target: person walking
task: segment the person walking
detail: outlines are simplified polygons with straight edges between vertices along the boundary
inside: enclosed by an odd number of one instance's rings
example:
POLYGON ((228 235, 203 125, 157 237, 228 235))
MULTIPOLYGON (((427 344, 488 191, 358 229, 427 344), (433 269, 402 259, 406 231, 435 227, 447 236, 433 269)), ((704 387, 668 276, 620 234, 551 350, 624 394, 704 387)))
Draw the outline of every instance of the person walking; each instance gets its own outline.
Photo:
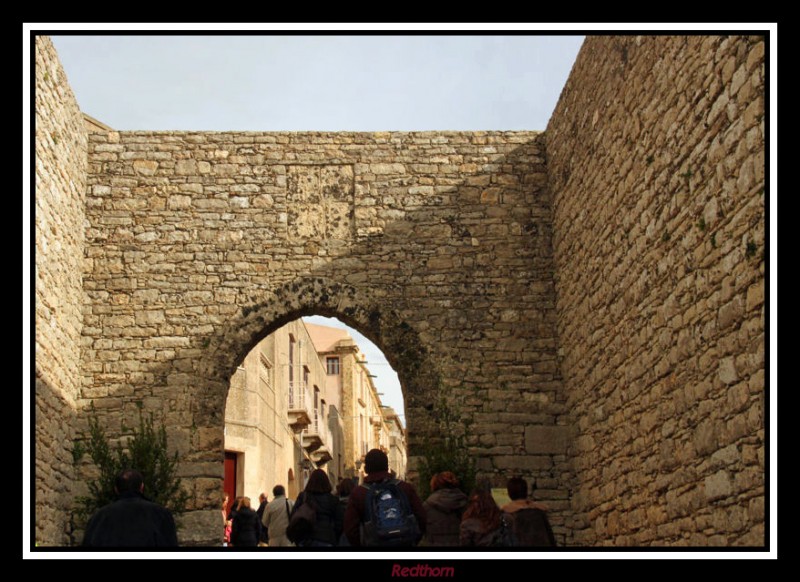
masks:
MULTIPOLYGON (((339 509, 343 517, 346 512, 346 509, 349 503, 350 495, 355 486, 353 480, 349 478, 345 479, 340 479, 338 486, 337 484, 336 494, 339 499, 339 509)), ((338 546, 350 546, 349 542, 343 531, 339 538, 338 546)))
POLYGON ((263 492, 259 496, 259 506, 256 511, 259 527, 259 546, 266 545, 268 544, 268 532, 263 526, 263 516, 268 503, 267 495, 263 492))
POLYGON ((314 519, 308 536, 303 539, 292 540, 299 546, 306 547, 327 547, 336 546, 342 533, 344 513, 339 503, 339 499, 332 494, 332 486, 326 473, 321 469, 316 469, 311 474, 305 489, 297 498, 289 523, 306 503, 314 509, 314 519))
POLYGON ((257 546, 259 537, 260 529, 256 512, 251 507, 251 502, 249 497, 241 497, 232 520, 231 539, 231 545, 234 547, 253 547, 257 546))
MULTIPOLYGON (((547 507, 528 498, 528 483, 520 477, 511 477, 507 483, 507 491, 511 502, 503 506, 502 510, 510 522, 518 545, 525 547, 551 547, 556 546, 555 538, 547 516, 547 507)), ((535 485, 531 490, 535 490, 535 485)))
POLYGON ((459 481, 452 472, 446 471, 434 475, 431 479, 430 486, 432 492, 423 505, 426 511, 427 525, 424 541, 425 546, 460 546, 460 526, 463 514, 468 503, 468 499, 465 493, 459 489, 459 481))
POLYGON ((461 546, 479 547, 502 546, 502 513, 491 495, 491 490, 488 481, 483 481, 478 484, 469 497, 469 501, 462 518, 459 536, 461 546))
POLYGON ((168 509, 144 497, 144 480, 141 473, 132 469, 125 469, 116 477, 115 490, 118 496, 117 500, 97 510, 88 522, 82 543, 83 547, 176 547, 178 543, 174 518, 168 509))
POLYGON ((362 485, 355 487, 351 493, 344 520, 344 532, 351 546, 413 546, 419 543, 426 530, 426 517, 425 510, 413 486, 406 482, 392 478, 389 472, 387 455, 379 449, 372 449, 365 455, 364 468, 367 474, 362 485))
POLYGON ((292 511, 293 503, 287 499, 284 486, 280 485, 276 485, 273 489, 273 500, 269 502, 264 512, 262 520, 262 526, 268 530, 269 547, 285 547, 294 545, 286 536, 286 529, 289 523, 289 517, 292 511))
POLYGON ((229 495, 225 492, 223 500, 221 511, 221 515, 223 524, 223 545, 226 546, 230 543, 230 538, 232 523, 228 518, 229 512, 228 506, 229 504, 229 495))

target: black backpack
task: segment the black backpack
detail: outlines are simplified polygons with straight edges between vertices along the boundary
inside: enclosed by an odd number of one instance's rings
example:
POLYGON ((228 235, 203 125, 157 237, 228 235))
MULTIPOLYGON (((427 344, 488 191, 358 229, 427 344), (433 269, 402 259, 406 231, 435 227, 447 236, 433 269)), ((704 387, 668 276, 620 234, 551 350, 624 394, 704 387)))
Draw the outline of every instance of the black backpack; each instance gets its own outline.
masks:
POLYGON ((501 513, 501 523, 492 542, 492 546, 499 547, 517 547, 521 545, 515 533, 513 523, 505 513, 501 513))
POLYGON ((517 545, 527 547, 552 547, 557 545, 545 511, 535 508, 529 508, 520 510, 514 513, 512 522, 514 535, 517 540, 517 545))
POLYGON ((303 502, 299 507, 294 508, 290 518, 289 523, 286 529, 286 537, 292 542, 297 544, 311 538, 316 520, 316 509, 315 505, 308 495, 305 495, 303 502))
POLYGON ((418 542, 421 536, 420 529, 407 496, 400 488, 398 479, 394 479, 370 484, 367 488, 364 522, 362 532, 362 545, 367 546, 413 546, 418 542))

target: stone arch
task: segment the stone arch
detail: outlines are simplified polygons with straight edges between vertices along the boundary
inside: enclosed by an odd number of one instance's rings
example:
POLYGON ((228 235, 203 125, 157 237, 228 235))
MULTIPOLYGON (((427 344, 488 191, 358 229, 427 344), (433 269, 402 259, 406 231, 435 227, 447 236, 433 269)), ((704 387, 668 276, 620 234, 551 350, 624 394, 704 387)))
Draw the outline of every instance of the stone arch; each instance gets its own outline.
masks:
MULTIPOLYGON (((235 317, 228 320, 204 340, 203 356, 197 366, 192 407, 192 427, 201 435, 195 442, 192 461, 209 465, 223 458, 224 412, 230 379, 237 366, 259 341, 287 323, 306 315, 320 315, 337 318, 360 332, 379 347, 398 375, 404 395, 407 422, 410 466, 415 462, 415 446, 425 438, 431 407, 428 403, 440 384, 440 373, 431 356, 431 351, 411 325, 392 307, 372 296, 368 291, 324 277, 303 277, 277 287, 268 292, 254 295, 235 317)), ((195 488, 212 490, 216 487, 214 478, 208 472, 189 477, 195 481, 195 488)), ((198 510, 209 510, 202 501, 204 494, 194 495, 199 501, 198 510)), ((192 527, 205 527, 207 518, 192 527)), ((204 543, 202 536, 193 542, 204 543)))
MULTIPOLYGON (((198 370, 208 381, 209 395, 198 394, 201 401, 205 395, 218 404, 214 407, 223 411, 226 391, 219 395, 214 386, 220 383, 227 384, 237 365, 252 348, 265 337, 287 323, 304 316, 319 315, 336 318, 356 329, 380 348, 399 376, 407 408, 418 403, 420 396, 438 385, 440 374, 430 355, 430 351, 413 328, 397 311, 358 288, 323 277, 304 277, 280 286, 267 293, 251 297, 251 302, 242 308, 238 316, 229 320, 208 340, 204 358, 198 370)), ((195 417, 195 423, 200 424, 203 419, 195 417)))

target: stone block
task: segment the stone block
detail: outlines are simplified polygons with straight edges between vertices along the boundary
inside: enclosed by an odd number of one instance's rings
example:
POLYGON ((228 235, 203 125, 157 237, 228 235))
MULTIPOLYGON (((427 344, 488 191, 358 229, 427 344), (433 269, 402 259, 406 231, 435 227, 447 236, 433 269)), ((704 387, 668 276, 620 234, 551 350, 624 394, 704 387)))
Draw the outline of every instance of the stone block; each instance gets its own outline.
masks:
POLYGON ((719 309, 718 322, 718 327, 720 331, 723 331, 729 327, 741 325, 744 309, 744 302, 740 296, 736 296, 728 303, 719 309))
POLYGON ((405 167, 403 164, 395 163, 381 163, 379 164, 370 164, 370 171, 374 174, 378 175, 389 174, 405 174, 405 167))
POLYGON ((161 310, 147 310, 143 311, 138 311, 135 315, 136 325, 156 325, 164 323, 166 320, 164 312, 161 310))
POLYGON ((519 472, 526 471, 542 471, 551 469, 553 465, 552 459, 547 456, 519 455, 508 455, 504 456, 495 456, 493 459, 494 468, 519 472))
POLYGON ((146 176, 151 176, 155 174, 158 168, 159 164, 157 161, 145 160, 134 160, 133 164, 133 168, 136 173, 146 176))
POLYGON ((726 467, 735 464, 741 460, 741 455, 736 445, 730 445, 711 454, 711 466, 714 468, 726 467))
POLYGON ((723 359, 719 362, 718 377, 724 384, 732 384, 738 381, 738 375, 735 366, 733 357, 728 357, 723 359))
POLYGON ((169 197, 167 201, 167 206, 172 210, 183 209, 191 207, 192 199, 190 196, 179 195, 175 195, 169 197))
POLYGON ((720 470, 712 475, 705 478, 704 483, 704 489, 705 497, 709 502, 728 497, 733 493, 732 484, 730 476, 728 472, 724 470, 720 470))
POLYGON ((174 170, 176 175, 193 175, 197 174, 197 162, 191 158, 187 160, 181 160, 176 162, 174 170))
MULTIPOLYGON (((175 520, 178 527, 178 541, 180 546, 221 546, 222 540, 219 532, 220 528, 220 515, 218 508, 204 510, 190 511, 180 516, 175 520)), ((219 489, 219 482, 217 482, 217 489, 219 489)), ((219 497, 219 490, 216 496, 219 497)))
POLYGON ((195 435, 195 448, 198 450, 212 450, 217 449, 221 451, 223 444, 223 430, 221 425, 219 428, 198 428, 195 435))
POLYGON ((749 500, 748 509, 748 518, 751 523, 757 523, 765 521, 765 501, 763 496, 762 496, 749 500))
POLYGON ((762 281, 752 285, 748 288, 746 300, 746 308, 748 312, 761 306, 764 302, 764 282, 762 281))
POLYGON ((527 426, 525 429, 525 446, 527 454, 562 454, 566 452, 569 440, 569 429, 565 426, 527 426))

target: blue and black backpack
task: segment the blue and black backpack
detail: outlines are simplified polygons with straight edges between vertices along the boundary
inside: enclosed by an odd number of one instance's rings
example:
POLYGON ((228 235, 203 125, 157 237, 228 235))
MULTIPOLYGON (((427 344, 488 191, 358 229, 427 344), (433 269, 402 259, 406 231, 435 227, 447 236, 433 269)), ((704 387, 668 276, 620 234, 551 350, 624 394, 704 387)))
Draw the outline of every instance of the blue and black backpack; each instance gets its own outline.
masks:
POLYGON ((365 519, 362 532, 362 542, 364 546, 413 546, 419 541, 421 534, 416 517, 413 513, 407 496, 400 488, 397 478, 385 481, 369 484, 365 501, 365 519))

